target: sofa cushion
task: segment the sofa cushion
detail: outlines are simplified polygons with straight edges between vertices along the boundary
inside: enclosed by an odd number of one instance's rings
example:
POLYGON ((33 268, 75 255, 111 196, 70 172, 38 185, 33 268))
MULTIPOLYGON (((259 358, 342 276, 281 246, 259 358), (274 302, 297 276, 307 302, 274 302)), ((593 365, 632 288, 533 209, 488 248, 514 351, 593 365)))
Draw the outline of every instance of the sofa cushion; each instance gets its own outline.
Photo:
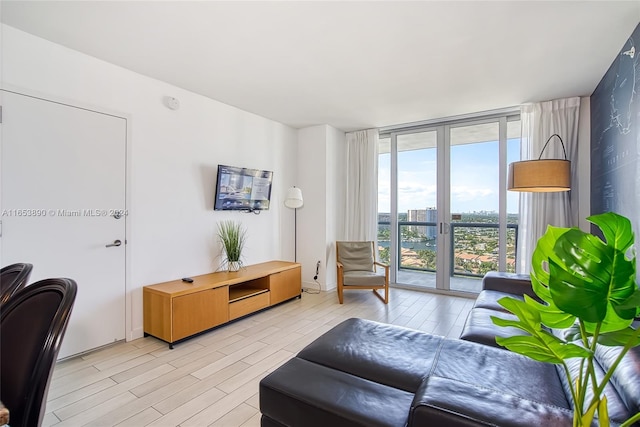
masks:
POLYGON ((369 271, 348 271, 344 273, 343 280, 343 284, 346 286, 372 286, 377 285, 384 286, 386 282, 385 276, 369 271))
POLYGON ((572 411, 556 372, 554 365, 537 362, 517 354, 470 342, 446 339, 443 343, 431 373, 422 383, 413 401, 409 425, 417 426, 426 425, 465 426, 474 425, 529 426, 535 425, 554 426, 571 425, 572 411))
POLYGON ((548 363, 538 362, 519 354, 475 343, 451 339, 446 339, 443 343, 436 362, 430 376, 450 379, 476 385, 480 387, 497 391, 521 398, 534 400, 543 404, 566 408, 570 408, 569 402, 556 371, 555 365, 548 363))
POLYGON ((432 368, 435 357, 443 340, 440 336, 431 335, 423 332, 361 319, 352 318, 343 322, 324 334, 301 351, 297 357, 392 387, 414 393, 432 368))
POLYGON ((293 358, 261 381, 259 393, 260 409, 264 417, 286 426, 325 427, 405 427, 414 394, 390 387, 298 358, 293 358))
POLYGON ((518 295, 510 294, 505 292, 493 290, 482 290, 479 294, 474 304, 474 308, 483 308, 505 312, 509 312, 497 302, 504 297, 508 297, 521 300, 525 300, 522 295, 518 295))
POLYGON ((511 394, 508 389, 502 390, 470 383, 463 380, 455 380, 431 375, 424 383, 415 396, 409 418, 409 426, 442 426, 453 427, 486 426, 519 427, 541 426, 550 427, 564 427, 572 425, 572 413, 570 409, 550 405, 511 394))
POLYGON ((499 327, 493 323, 491 316, 509 320, 517 320, 516 316, 510 313, 483 308, 473 308, 467 317, 460 339, 499 348, 503 348, 495 340, 496 337, 507 337, 521 335, 527 335, 527 333, 519 329, 512 327, 499 327))

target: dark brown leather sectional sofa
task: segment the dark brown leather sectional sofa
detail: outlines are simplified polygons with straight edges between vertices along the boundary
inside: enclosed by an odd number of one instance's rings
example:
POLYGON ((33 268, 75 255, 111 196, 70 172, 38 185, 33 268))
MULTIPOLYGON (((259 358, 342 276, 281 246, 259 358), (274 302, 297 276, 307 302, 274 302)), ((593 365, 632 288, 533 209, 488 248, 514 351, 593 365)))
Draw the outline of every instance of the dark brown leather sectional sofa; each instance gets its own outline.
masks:
MULTIPOLYGON (((495 335, 506 333, 486 321, 491 314, 507 315, 495 301, 506 294, 517 295, 531 291, 528 279, 511 275, 490 274, 485 280, 486 288, 479 296, 465 326, 462 339, 450 339, 400 327, 354 318, 341 323, 310 344, 295 357, 263 379, 260 384, 260 403, 263 427, 269 427, 436 426, 572 426, 572 413, 566 377, 555 365, 540 363, 498 347, 495 343, 495 335)), ((640 410, 640 346, 628 352, 605 392, 609 400, 609 413, 613 421, 618 424, 640 410)), ((615 358, 617 348, 598 348, 596 359, 606 368, 615 358)))

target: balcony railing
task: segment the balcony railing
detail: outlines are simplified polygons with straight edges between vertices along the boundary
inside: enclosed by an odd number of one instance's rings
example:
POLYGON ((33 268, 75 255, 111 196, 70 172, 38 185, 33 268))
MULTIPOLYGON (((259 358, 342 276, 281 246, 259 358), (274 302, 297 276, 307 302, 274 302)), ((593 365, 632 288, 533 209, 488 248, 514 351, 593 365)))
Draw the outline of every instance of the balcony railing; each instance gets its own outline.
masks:
MULTIPOLYGON (((498 270, 498 232, 499 224, 495 223, 467 222, 453 222, 449 224, 450 248, 450 276, 483 277, 485 270, 498 270), (483 232, 482 229, 490 229, 483 232)), ((438 231, 438 224, 434 222, 420 222, 398 221, 398 234, 400 241, 398 248, 399 269, 432 272, 436 272, 436 238, 438 231), (412 260, 404 259, 402 249, 412 249, 412 260)), ((507 271, 515 271, 518 236, 518 224, 508 223, 507 227, 508 239, 507 258, 507 271)), ((390 222, 378 222, 379 231, 382 226, 390 227, 390 222)), ((379 241, 383 245, 385 241, 379 241)))

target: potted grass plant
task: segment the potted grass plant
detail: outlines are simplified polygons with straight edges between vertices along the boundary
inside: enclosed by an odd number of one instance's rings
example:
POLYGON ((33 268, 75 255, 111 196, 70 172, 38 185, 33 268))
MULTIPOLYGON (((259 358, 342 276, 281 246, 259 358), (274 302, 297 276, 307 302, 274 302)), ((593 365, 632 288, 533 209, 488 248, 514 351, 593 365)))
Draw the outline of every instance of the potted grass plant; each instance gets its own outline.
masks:
MULTIPOLYGON (((533 254, 531 278, 533 289, 541 302, 525 295, 524 301, 506 297, 498 302, 516 316, 518 320, 492 319, 496 325, 516 328, 525 331, 528 335, 496 338, 497 343, 512 351, 539 361, 561 365, 567 376, 574 404, 573 427, 591 426, 596 418, 601 427, 610 426, 604 387, 628 350, 640 344, 640 328, 633 328, 634 318, 640 315, 640 291, 636 282, 636 260, 633 248, 634 238, 630 220, 613 212, 589 217, 589 221, 600 228, 605 240, 575 228, 561 228, 549 226, 546 232, 539 240, 533 254), (597 345, 620 347, 619 355, 600 381, 595 376, 594 357, 597 345), (581 368, 576 377, 572 377, 566 361, 571 358, 580 358, 581 368), (592 397, 587 398, 588 390, 592 391, 592 397), (553 334, 551 329, 564 331, 553 334)), ((620 427, 627 427, 640 420, 640 412, 627 419, 620 427)))
POLYGON ((239 221, 227 220, 218 223, 217 232, 218 239, 222 245, 224 256, 224 261, 223 265, 228 271, 232 272, 239 271, 243 264, 242 257, 242 252, 246 242, 246 230, 239 221))

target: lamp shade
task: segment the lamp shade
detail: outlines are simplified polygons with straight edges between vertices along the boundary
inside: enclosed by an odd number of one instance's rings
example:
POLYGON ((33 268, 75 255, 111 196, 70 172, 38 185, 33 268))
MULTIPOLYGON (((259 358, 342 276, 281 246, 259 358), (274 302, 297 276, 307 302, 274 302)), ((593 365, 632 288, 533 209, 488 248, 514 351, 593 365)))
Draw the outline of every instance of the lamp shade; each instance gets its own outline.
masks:
POLYGON ((556 192, 569 191, 570 187, 571 165, 569 160, 553 159, 539 159, 510 163, 508 173, 508 190, 512 191, 529 192, 556 192))
POLYGON ((284 203, 285 206, 289 208, 295 209, 299 208, 303 206, 303 198, 301 189, 296 187, 292 187, 288 189, 286 197, 284 203))

